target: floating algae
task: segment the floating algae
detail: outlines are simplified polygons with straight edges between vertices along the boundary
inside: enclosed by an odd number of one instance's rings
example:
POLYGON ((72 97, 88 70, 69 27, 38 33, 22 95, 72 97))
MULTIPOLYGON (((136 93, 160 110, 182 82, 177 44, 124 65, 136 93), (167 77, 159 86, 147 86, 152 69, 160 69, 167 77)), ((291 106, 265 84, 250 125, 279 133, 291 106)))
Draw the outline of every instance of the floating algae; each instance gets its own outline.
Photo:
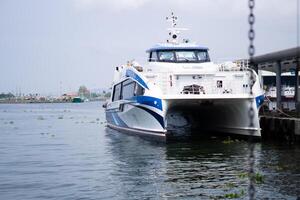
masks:
POLYGON ((40 120, 44 120, 46 119, 42 116, 38 116, 38 118, 36 119, 40 120))
POLYGON ((241 192, 237 193, 237 192, 225 194, 224 197, 224 198, 231 199, 237 199, 238 198, 239 199, 243 196, 245 195, 245 191, 243 189, 239 191, 241 192))
POLYGON ((225 186, 227 188, 233 188, 237 187, 237 184, 230 182, 228 183, 226 183, 225 186))
MULTIPOLYGON (((258 172, 253 175, 253 180, 254 180, 256 184, 260 184, 264 183, 264 176, 260 173, 258 172)), ((250 174, 246 172, 242 172, 244 173, 241 173, 237 176, 241 179, 249 178, 250 176, 250 174)))
POLYGON ((63 119, 63 116, 59 116, 58 119, 63 119))
POLYGON ((226 137, 228 138, 221 142, 224 144, 230 144, 236 142, 229 137, 226 137))

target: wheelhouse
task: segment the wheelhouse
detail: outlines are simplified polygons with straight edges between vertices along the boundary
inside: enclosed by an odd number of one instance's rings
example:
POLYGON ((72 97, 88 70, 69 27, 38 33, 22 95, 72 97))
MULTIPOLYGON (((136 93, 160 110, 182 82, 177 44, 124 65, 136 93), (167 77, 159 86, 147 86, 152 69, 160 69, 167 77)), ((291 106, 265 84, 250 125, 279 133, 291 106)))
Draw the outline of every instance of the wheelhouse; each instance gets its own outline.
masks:
POLYGON ((184 47, 155 47, 146 51, 149 53, 149 57, 148 61, 151 62, 162 62, 181 63, 197 63, 210 62, 210 58, 208 52, 208 48, 192 46, 188 47, 182 46, 184 47))

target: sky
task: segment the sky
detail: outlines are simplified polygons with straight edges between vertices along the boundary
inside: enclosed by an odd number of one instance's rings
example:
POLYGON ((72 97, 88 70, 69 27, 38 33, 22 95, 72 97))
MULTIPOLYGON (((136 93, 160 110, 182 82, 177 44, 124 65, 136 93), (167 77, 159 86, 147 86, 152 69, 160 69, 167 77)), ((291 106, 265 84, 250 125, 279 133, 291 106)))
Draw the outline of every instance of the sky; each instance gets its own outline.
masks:
MULTIPOLYGON (((221 61, 247 58, 247 49, 249 44, 247 34, 249 28, 248 21, 248 2, 244 0, 92 0, 0 0, 0 92, 39 93, 45 95, 56 95, 66 92, 77 91, 80 85, 84 85, 90 89, 109 88, 113 77, 113 71, 116 66, 124 64, 129 60, 135 59, 142 64, 146 61, 146 50, 157 43, 163 42, 168 38, 167 29, 171 24, 164 19, 173 12, 179 17, 178 26, 190 29, 182 33, 182 36, 209 48, 212 60, 221 61)), ((297 0, 257 0, 254 11, 256 18, 254 27, 256 35, 254 43, 257 55, 297 46, 297 16, 297 0)))

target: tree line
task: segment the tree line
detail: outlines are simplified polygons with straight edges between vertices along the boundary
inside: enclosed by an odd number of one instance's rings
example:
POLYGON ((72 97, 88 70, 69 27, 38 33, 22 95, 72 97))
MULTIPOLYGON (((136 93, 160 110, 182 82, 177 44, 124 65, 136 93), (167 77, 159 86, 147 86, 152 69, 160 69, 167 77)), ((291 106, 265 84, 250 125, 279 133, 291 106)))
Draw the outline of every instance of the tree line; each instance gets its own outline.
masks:
POLYGON ((15 96, 11 93, 0 93, 0 99, 5 99, 14 98, 15 96))

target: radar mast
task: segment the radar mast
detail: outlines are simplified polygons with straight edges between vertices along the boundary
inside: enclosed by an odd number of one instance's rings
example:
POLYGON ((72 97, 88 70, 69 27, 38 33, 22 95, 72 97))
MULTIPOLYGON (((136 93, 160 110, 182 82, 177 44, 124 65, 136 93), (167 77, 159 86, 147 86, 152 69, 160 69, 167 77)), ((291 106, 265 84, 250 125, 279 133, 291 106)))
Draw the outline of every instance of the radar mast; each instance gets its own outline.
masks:
MULTIPOLYGON (((174 13, 172 12, 170 17, 166 17, 166 20, 171 22, 171 28, 166 29, 170 32, 169 33, 170 39, 167 40, 168 43, 177 44, 179 44, 178 36, 180 35, 180 31, 189 30, 185 28, 177 28, 177 23, 178 17, 174 15, 174 13)), ((184 40, 184 42, 188 43, 188 40, 184 40)))

